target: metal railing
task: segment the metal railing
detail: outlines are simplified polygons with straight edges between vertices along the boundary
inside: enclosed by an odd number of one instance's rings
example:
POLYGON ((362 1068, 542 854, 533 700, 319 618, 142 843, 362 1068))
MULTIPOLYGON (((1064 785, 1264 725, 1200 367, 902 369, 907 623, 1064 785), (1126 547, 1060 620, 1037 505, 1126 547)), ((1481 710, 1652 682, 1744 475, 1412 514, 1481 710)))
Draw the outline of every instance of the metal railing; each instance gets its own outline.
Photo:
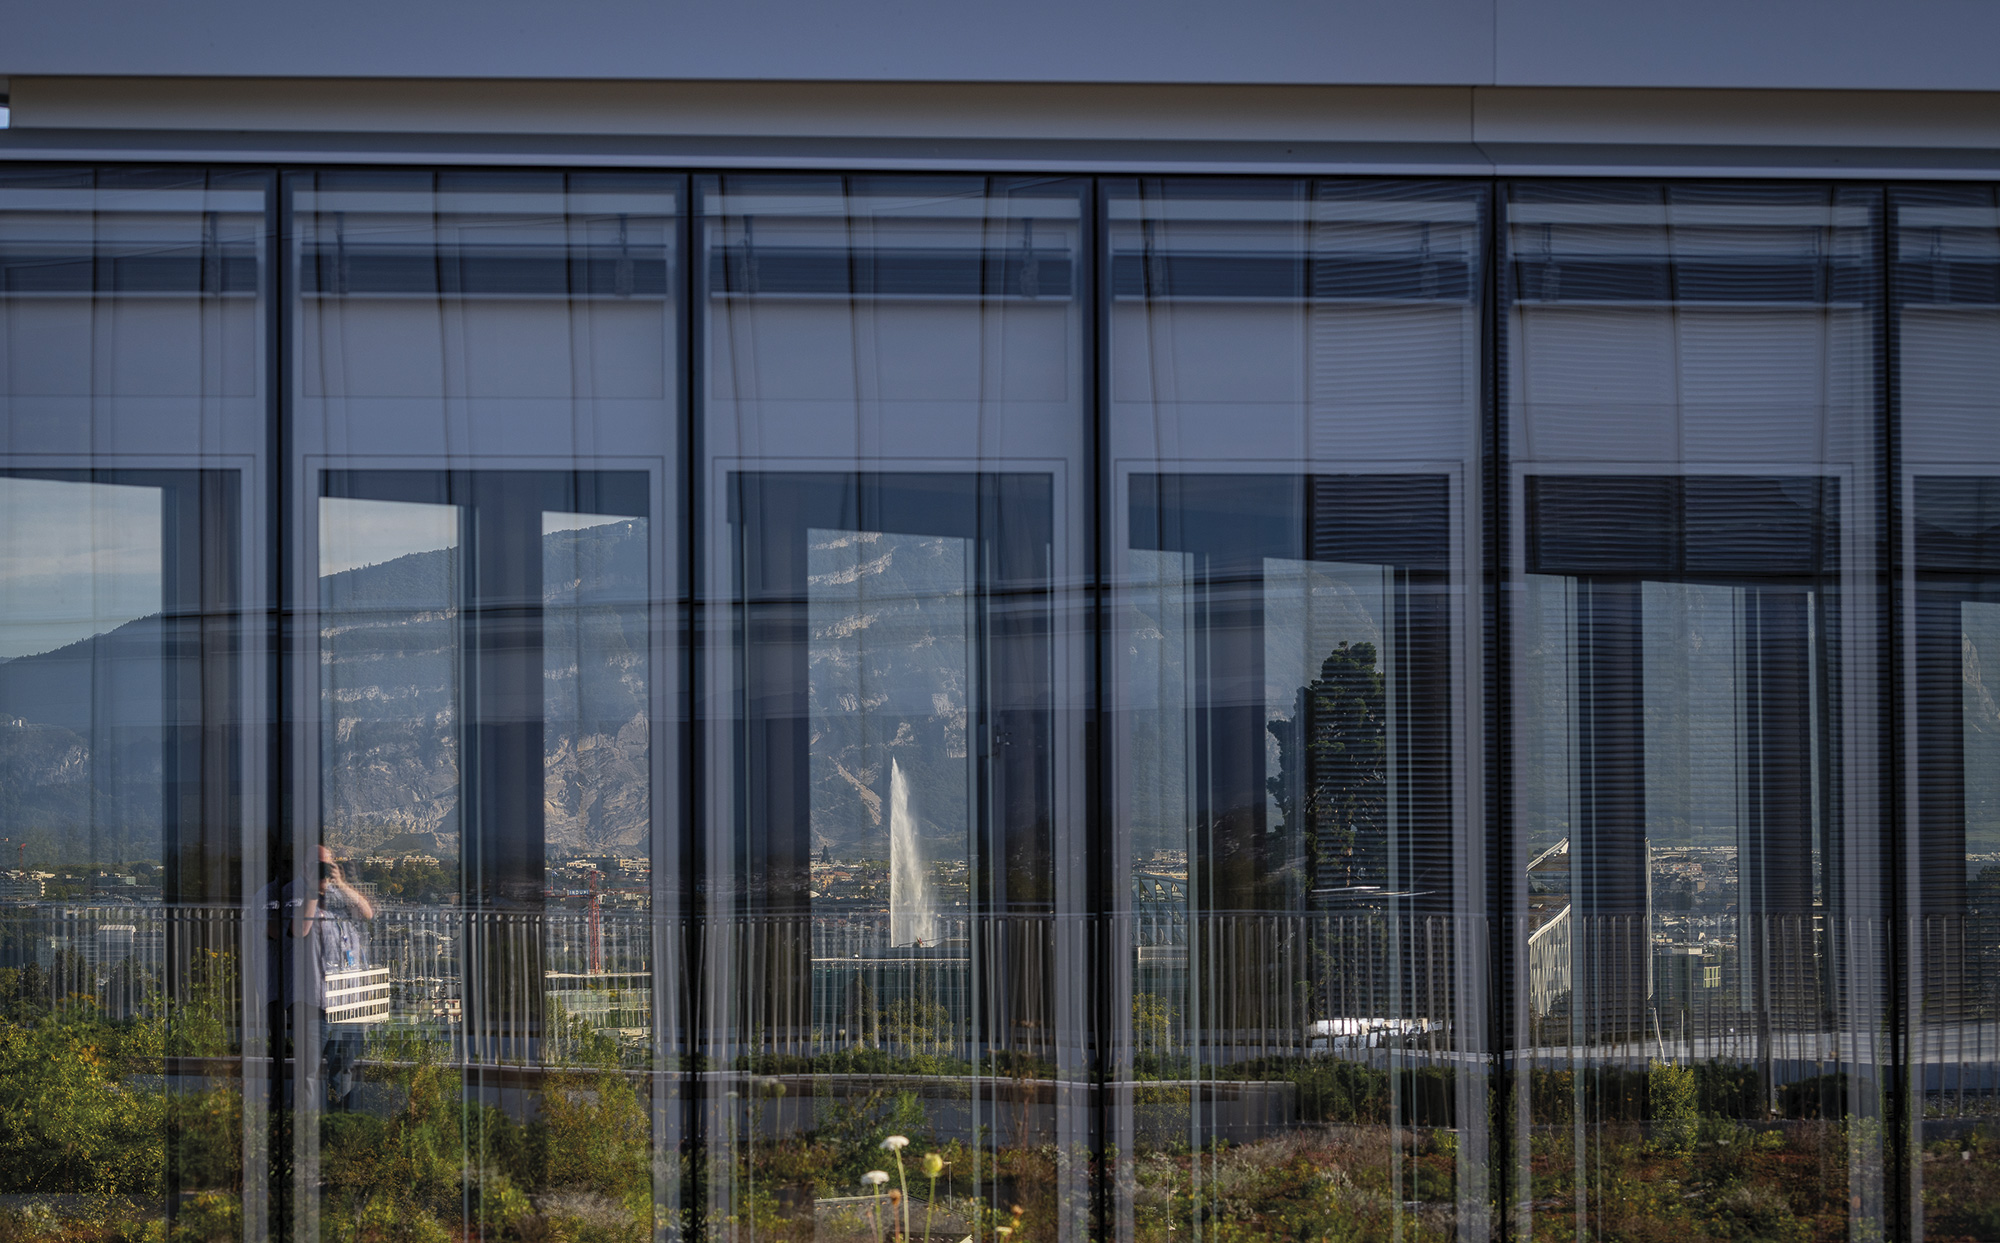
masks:
MULTIPOLYGON (((1250 1063, 1319 1058, 1461 1067, 1474 1059, 1531 1071, 1713 1063, 1755 1069, 1768 1107, 1781 1110, 1786 1085, 1838 1075, 1874 1083, 1890 1075, 1890 925, 1882 919, 1794 915, 1561 915, 1515 926, 1509 993, 1516 1007, 1505 1048, 1487 1048, 1483 1005, 1493 926, 1475 917, 1383 913, 1143 912, 1099 919, 1029 915, 941 917, 931 944, 893 946, 886 913, 772 915, 685 923, 653 920, 648 910, 503 912, 384 906, 365 929, 365 958, 330 993, 329 1019, 367 1018, 430 1029, 468 1063, 532 1065, 559 1061, 583 1029, 611 1036, 635 1068, 690 1054, 711 1073, 745 1073, 762 1058, 809 1074, 820 1059, 864 1051, 892 1061, 924 1058, 931 1074, 1060 1076, 1090 1063, 1094 1043, 1113 1079, 1213 1078, 1250 1063)), ((0 903, 0 966, 26 968, 53 1005, 88 1003, 118 1019, 173 1001, 183 1023, 193 1002, 223 1028, 233 1051, 286 970, 304 970, 299 942, 233 906, 82 900, 0 903)), ((2000 938, 1988 920, 1934 916, 1910 922, 1902 939, 1913 967, 1904 1072, 1929 1117, 2000 1116, 2000 938)))

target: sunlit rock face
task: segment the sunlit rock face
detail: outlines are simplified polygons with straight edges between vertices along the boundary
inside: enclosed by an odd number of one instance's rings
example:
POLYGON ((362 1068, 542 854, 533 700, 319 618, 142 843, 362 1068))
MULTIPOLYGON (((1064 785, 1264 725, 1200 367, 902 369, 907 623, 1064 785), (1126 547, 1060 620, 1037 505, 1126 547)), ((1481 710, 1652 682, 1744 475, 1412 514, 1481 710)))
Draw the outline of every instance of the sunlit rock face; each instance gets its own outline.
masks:
MULTIPOLYGON (((327 843, 341 850, 409 849, 457 853, 460 778, 458 710, 463 659, 457 550, 437 549, 323 576, 320 650, 325 766, 322 813, 327 843)), ((543 539, 544 812, 548 845, 560 852, 631 850, 646 841, 650 823, 649 774, 646 534, 640 519, 549 533, 543 539)))

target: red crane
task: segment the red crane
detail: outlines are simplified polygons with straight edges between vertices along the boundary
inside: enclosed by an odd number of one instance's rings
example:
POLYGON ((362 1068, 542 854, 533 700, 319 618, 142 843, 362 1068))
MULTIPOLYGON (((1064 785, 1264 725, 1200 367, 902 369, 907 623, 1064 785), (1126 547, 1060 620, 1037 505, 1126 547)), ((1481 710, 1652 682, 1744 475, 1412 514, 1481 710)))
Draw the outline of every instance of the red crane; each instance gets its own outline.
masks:
POLYGON ((588 971, 592 974, 601 974, 603 970, 601 892, 645 892, 641 886, 612 886, 607 889, 601 887, 602 873, 594 870, 589 874, 588 889, 565 888, 545 890, 545 895, 551 897, 587 897, 588 971))
POLYGON ((590 874, 588 908, 589 959, 589 971, 593 974, 602 974, 601 911, 599 892, 601 873, 594 871, 590 874))

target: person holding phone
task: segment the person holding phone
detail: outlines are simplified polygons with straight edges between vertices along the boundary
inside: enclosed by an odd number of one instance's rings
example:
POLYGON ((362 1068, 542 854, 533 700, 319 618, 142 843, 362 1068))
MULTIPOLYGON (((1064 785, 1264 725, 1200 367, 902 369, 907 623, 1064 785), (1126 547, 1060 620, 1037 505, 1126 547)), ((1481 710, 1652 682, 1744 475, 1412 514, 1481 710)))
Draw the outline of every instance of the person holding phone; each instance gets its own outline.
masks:
POLYGON ((350 1107, 364 1031, 361 1025, 330 1020, 327 1010, 330 976, 368 966, 369 938, 365 924, 375 917, 375 905, 346 879, 341 864, 329 846, 319 845, 315 869, 302 887, 298 879, 284 885, 281 902, 265 902, 273 917, 271 935, 275 941, 281 927, 288 942, 305 942, 304 953, 295 959, 292 952, 272 954, 273 997, 282 996, 283 1026, 296 1042, 303 1010, 310 1007, 318 1019, 321 1052, 308 1069, 309 1089, 329 1110, 344 1111, 350 1107), (303 960, 297 974, 282 970, 284 962, 303 960))

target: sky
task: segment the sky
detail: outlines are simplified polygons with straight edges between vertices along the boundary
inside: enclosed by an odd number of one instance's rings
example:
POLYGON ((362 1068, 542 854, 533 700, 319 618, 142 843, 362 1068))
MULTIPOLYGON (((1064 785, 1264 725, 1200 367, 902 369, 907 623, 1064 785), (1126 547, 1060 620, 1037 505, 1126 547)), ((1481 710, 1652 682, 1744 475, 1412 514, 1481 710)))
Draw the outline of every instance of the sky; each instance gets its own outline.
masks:
POLYGON ((0 660, 49 651, 160 610, 162 598, 162 494, 158 488, 121 485, 0 477, 0 624, 0 660))
MULTIPOLYGON (((50 651, 159 611, 162 606, 163 517, 161 489, 152 487, 0 476, 0 661, 50 651)), ((388 561, 407 554, 457 546, 459 509, 449 506, 327 498, 320 502, 320 573, 324 575, 388 561)), ((627 519, 609 515, 549 513, 543 515, 544 533, 617 523, 627 519)))
MULTIPOLYGON (((403 555, 457 546, 460 508, 452 505, 325 498, 320 501, 320 573, 324 576, 392 560, 403 555)), ((629 521, 624 516, 544 512, 543 534, 629 521)))
POLYGON ((319 572, 323 576, 384 562, 412 553, 455 547, 458 541, 459 507, 449 505, 328 498, 320 499, 319 572))

